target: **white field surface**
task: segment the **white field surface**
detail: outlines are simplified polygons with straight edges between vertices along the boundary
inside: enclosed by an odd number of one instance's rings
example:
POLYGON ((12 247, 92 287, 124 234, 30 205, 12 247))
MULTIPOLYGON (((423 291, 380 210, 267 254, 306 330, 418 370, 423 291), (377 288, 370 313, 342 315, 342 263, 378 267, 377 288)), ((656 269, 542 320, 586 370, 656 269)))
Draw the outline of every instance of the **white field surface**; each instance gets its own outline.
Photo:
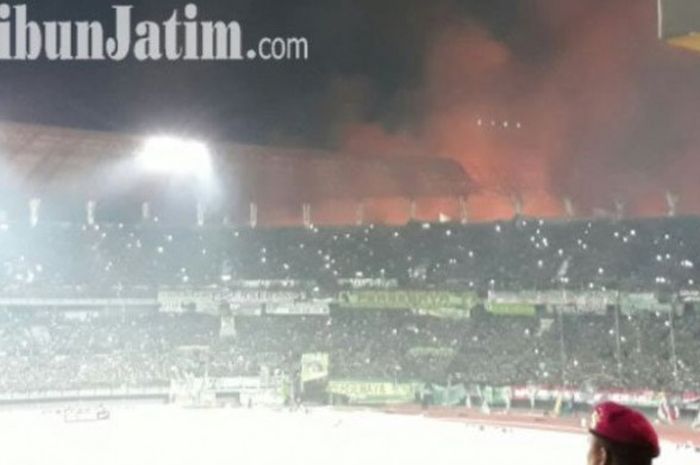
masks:
MULTIPOLYGON (((0 465, 217 465, 221 464, 330 465, 468 465, 538 465, 585 464, 588 440, 585 434, 550 432, 522 429, 482 428, 457 422, 374 412, 313 409, 309 413, 255 409, 186 409, 164 406, 113 407, 111 420, 96 422, 66 423, 61 415, 33 410, 0 411, 0 465)), ((700 454, 664 444, 664 453, 655 465, 700 465, 700 454)))

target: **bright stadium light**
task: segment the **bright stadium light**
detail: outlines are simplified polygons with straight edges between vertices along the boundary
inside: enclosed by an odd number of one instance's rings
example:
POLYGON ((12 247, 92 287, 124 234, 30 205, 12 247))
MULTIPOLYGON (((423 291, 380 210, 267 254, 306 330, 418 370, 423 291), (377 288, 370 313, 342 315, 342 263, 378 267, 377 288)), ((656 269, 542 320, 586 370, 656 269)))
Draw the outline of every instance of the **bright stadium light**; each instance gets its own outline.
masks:
POLYGON ((210 175, 212 170, 211 156, 209 150, 205 144, 197 141, 165 136, 159 136, 148 139, 137 155, 137 162, 140 168, 147 172, 156 174, 179 175, 177 176, 191 175, 199 177, 205 177, 210 175))

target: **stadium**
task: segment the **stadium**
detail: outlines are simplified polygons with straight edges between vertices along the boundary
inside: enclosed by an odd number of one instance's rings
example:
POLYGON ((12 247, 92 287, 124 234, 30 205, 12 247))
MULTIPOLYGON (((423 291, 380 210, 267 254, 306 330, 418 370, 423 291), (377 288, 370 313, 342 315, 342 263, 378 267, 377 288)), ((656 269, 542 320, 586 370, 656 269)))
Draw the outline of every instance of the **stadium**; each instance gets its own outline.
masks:
MULTIPOLYGON (((654 465, 700 464, 700 223, 694 179, 698 166, 692 133, 667 149, 677 157, 662 168, 643 157, 637 116, 597 134, 596 148, 629 153, 620 160, 594 155, 584 161, 551 154, 552 149, 590 150, 589 132, 603 114, 583 105, 573 118, 532 103, 554 98, 547 89, 518 105, 493 95, 468 116, 452 104, 463 97, 446 91, 444 79, 421 97, 440 96, 424 108, 425 114, 440 108, 419 130, 384 134, 370 124, 343 124, 339 144, 276 144, 272 139, 241 143, 230 137, 193 130, 142 131, 126 125, 118 131, 24 117, 0 121, 0 429, 3 439, 0 462, 20 465, 57 464, 330 463, 559 463, 570 460, 627 465, 638 462, 592 461, 589 450, 612 419, 600 417, 609 401, 639 411, 660 437, 661 453, 654 465), (627 147, 609 133, 628 131, 635 140, 627 147), (576 133, 558 129, 568 117, 576 133), (527 106, 530 119, 516 116, 527 106)), ((642 44, 654 48, 642 69, 659 60, 690 81, 699 73, 696 34, 700 17, 693 1, 663 0, 629 15, 652 34, 642 44)), ((510 87, 512 74, 529 75, 541 65, 511 65, 509 55, 523 52, 503 38, 501 44, 470 30, 456 41, 471 65, 446 74, 466 88, 510 87)), ((603 31, 620 40, 620 17, 607 17, 628 8, 622 0, 595 12, 559 10, 545 0, 535 26, 560 38, 564 19, 588 25, 595 45, 603 31)), ((657 149, 677 133, 672 123, 651 129, 639 123, 652 134, 646 143, 657 149)), ((623 72, 600 65, 621 90, 632 85, 623 72)), ((679 108, 678 127, 690 131, 688 107, 679 108)), ((558 62, 569 92, 573 65, 558 62)), ((497 31, 500 20, 474 16, 497 31)), ((679 103, 665 89, 653 96, 679 103)), ((244 117, 265 120, 265 110, 244 117)), ((350 106, 340 98, 332 108, 350 106)), ((601 100, 613 99, 603 87, 601 100)))

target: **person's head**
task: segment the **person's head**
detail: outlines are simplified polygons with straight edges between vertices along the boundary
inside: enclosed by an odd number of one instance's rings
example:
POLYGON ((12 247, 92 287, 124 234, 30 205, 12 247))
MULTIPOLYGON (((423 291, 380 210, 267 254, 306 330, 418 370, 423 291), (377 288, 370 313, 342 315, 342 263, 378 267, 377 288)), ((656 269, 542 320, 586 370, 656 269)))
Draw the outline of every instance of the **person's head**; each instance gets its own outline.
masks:
POLYGON ((653 459, 659 456, 660 452, 658 437, 653 427, 641 413, 627 407, 610 402, 605 402, 595 407, 592 418, 590 431, 591 435, 590 446, 588 454, 588 465, 650 465, 653 459))
POLYGON ((651 465, 653 457, 651 449, 643 447, 621 444, 610 441, 592 434, 591 437, 587 461, 588 465, 651 465))

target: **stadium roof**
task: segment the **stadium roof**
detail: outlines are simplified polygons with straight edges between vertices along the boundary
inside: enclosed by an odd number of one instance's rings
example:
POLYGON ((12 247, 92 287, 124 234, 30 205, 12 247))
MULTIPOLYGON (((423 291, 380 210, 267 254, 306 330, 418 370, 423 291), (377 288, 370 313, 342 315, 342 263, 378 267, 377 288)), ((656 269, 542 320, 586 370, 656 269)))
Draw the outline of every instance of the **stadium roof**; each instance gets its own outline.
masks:
POLYGON ((659 0, 659 35, 661 39, 666 40, 669 44, 694 51, 700 52, 700 2, 697 0, 659 0))
MULTIPOLYGON (((461 165, 453 160, 435 157, 392 157, 352 156, 309 149, 293 149, 233 144, 212 144, 210 148, 215 157, 217 177, 225 189, 235 191, 236 197, 263 202, 296 201, 309 201, 332 198, 371 198, 399 196, 409 198, 444 197, 467 195, 473 190, 473 183, 461 165)), ((132 159, 148 137, 124 134, 2 122, 0 126, 0 183, 22 186, 41 193, 67 190, 97 192, 107 183, 106 177, 114 177, 118 171, 132 183, 136 173, 124 171, 125 163, 132 159)), ((110 185, 119 182, 111 178, 110 185)))

